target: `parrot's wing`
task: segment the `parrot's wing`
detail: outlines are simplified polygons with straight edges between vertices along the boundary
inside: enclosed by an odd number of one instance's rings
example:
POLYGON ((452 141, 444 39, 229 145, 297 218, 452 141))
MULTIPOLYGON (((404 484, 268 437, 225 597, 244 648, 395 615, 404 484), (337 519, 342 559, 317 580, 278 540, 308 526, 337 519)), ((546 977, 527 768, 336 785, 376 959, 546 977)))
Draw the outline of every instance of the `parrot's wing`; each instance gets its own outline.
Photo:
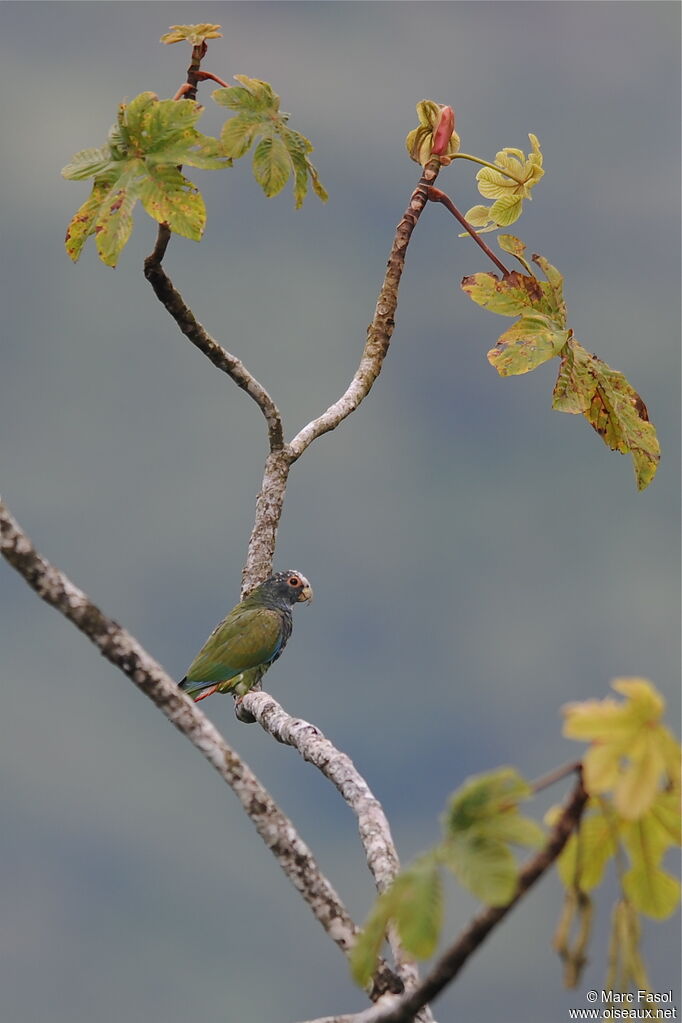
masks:
POLYGON ((280 649, 284 633, 281 615, 278 611, 267 608, 246 608, 232 611, 226 619, 217 626, 187 671, 187 681, 194 683, 212 683, 225 682, 246 670, 273 661, 280 649))

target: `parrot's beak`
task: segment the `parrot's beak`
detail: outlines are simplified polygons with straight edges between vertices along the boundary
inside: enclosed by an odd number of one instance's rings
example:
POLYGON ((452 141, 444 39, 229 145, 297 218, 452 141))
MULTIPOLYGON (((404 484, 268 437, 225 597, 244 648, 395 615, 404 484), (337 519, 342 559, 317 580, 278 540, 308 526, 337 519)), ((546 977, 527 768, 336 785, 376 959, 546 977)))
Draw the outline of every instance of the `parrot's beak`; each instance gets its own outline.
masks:
POLYGON ((306 581, 305 585, 303 587, 300 592, 298 599, 299 602, 312 602, 313 598, 313 590, 310 584, 306 581))

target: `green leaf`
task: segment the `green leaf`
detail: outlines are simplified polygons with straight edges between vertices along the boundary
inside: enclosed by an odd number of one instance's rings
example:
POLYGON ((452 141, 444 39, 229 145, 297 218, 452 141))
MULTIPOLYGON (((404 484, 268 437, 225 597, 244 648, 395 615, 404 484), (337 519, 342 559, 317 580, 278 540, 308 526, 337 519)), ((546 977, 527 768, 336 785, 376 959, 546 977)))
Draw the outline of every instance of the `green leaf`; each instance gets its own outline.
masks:
POLYGON ((223 36, 219 30, 221 25, 206 23, 192 25, 177 25, 171 26, 170 31, 166 33, 160 38, 160 42, 168 45, 182 41, 187 41, 194 45, 200 45, 205 39, 219 38, 223 36))
POLYGON ((272 197, 280 192, 284 187, 291 173, 291 162, 286 147, 280 138, 273 136, 262 139, 254 150, 253 161, 254 175, 267 197, 272 197))
POLYGON ((513 768, 501 768, 496 771, 467 779, 452 797, 443 819, 445 839, 439 848, 439 858, 475 896, 490 905, 505 905, 514 897, 518 876, 518 867, 508 844, 539 845, 544 839, 543 832, 535 822, 520 815, 518 811, 519 802, 528 798, 533 792, 527 782, 513 768))
POLYGON ((516 375, 529 372, 556 355, 562 350, 570 335, 570 331, 562 330, 548 317, 540 313, 528 312, 500 337, 495 348, 488 352, 487 358, 501 376, 516 375))
POLYGON ((437 857, 429 853, 421 857, 397 876, 391 886, 378 897, 350 954, 351 972, 357 983, 364 987, 370 980, 376 968, 377 962, 389 923, 394 922, 406 951, 417 958, 426 958, 433 954, 442 928, 443 905, 442 890, 437 857))
POLYGON ((252 144, 259 127, 258 123, 251 120, 247 115, 240 114, 224 123, 221 133, 221 140, 225 153, 233 159, 237 159, 245 154, 252 144))
POLYGON ((419 959, 428 958, 434 953, 442 927, 443 917, 443 901, 441 880, 437 864, 433 856, 426 856, 418 860, 409 868, 396 878, 392 900, 392 913, 402 942, 407 952, 419 959))
MULTIPOLYGON (((147 128, 150 110, 153 106, 160 107, 159 98, 155 93, 148 91, 140 94, 128 103, 120 105, 129 143, 142 148, 145 141, 150 142, 149 138, 145 139, 144 134, 147 128)), ((154 138, 159 137, 158 125, 154 138)), ((182 104, 173 104, 179 108, 182 104)))
POLYGON ((518 879, 518 867, 512 852, 502 843, 476 835, 469 835, 449 839, 442 843, 440 850, 441 861, 448 867, 462 885, 481 901, 490 906, 501 906, 508 905, 516 891, 518 879))
POLYGON ((86 149, 74 155, 69 163, 61 171, 62 176, 69 180, 80 180, 99 175, 110 169, 112 161, 112 155, 109 147, 106 143, 103 147, 86 149))
POLYGON ((494 822, 500 813, 515 813, 519 802, 532 796, 532 789, 515 768, 503 767, 494 771, 468 778, 452 796, 443 819, 444 830, 447 837, 453 837, 465 831, 473 829, 480 831, 494 822))
POLYGON ((115 266, 119 256, 130 237, 133 225, 132 212, 138 197, 133 186, 135 167, 131 166, 125 175, 121 175, 114 186, 106 192, 102 200, 94 231, 97 249, 101 260, 108 266, 115 266))
POLYGON ((220 137, 225 155, 235 159, 244 155, 255 141, 260 138, 253 155, 254 175, 268 197, 273 196, 280 192, 293 172, 294 195, 296 208, 300 208, 307 193, 309 179, 315 193, 323 202, 329 198, 319 179, 317 171, 307 156, 314 148, 306 137, 290 128, 287 123, 289 115, 279 111, 280 99, 268 83, 236 74, 236 79, 243 84, 231 88, 215 90, 212 95, 216 102, 237 112, 235 117, 225 123, 220 137))
POLYGON ((377 962, 384 940, 390 916, 391 906, 389 897, 390 890, 378 898, 362 930, 358 936, 349 956, 349 962, 352 976, 356 983, 363 988, 368 985, 375 971, 377 962))

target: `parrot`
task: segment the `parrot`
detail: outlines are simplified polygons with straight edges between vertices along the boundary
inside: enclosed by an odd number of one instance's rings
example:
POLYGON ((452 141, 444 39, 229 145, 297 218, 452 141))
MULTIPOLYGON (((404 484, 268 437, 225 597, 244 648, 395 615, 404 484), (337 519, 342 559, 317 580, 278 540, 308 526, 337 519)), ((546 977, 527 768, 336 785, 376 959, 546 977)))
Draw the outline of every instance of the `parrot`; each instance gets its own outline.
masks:
POLYGON ((234 692, 242 696, 256 684, 270 665, 281 655, 292 632, 292 608, 295 603, 312 601, 313 590, 305 576, 296 571, 283 571, 272 575, 254 589, 241 603, 237 604, 213 631, 189 667, 185 677, 177 684, 195 703, 216 692, 234 692))

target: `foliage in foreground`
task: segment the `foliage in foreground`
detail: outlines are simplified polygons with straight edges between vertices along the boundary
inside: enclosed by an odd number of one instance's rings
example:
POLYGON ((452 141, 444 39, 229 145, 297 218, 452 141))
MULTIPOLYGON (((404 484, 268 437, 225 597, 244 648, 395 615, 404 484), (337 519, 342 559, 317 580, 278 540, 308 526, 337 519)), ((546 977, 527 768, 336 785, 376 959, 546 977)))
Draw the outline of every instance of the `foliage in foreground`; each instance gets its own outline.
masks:
MULTIPOLYGON (((566 891, 566 899, 555 937, 555 946, 565 965, 565 982, 575 987, 586 959, 593 909, 590 894, 602 881, 607 864, 613 862, 621 892, 613 911, 609 973, 604 987, 613 990, 650 989, 640 951, 641 914, 659 921, 673 914, 680 901, 680 883, 660 865, 668 849, 680 845, 680 747, 661 719, 666 705, 655 687, 644 679, 618 679, 612 687, 626 698, 622 703, 610 698, 571 704, 565 708, 564 736, 592 743, 582 760, 583 782, 590 799, 577 831, 569 840, 556 865, 566 891), (578 934, 572 943, 570 936, 576 921, 578 934)), ((546 836, 539 824, 520 813, 519 805, 532 797, 534 789, 515 769, 508 767, 469 779, 452 795, 442 819, 443 839, 399 874, 390 889, 379 896, 351 955, 351 967, 355 981, 363 987, 373 975, 389 924, 394 924, 407 951, 418 959, 428 959, 436 950, 443 922, 442 868, 448 870, 474 896, 489 907, 510 904, 518 891, 519 867, 511 846, 541 847, 546 836)), ((555 807, 546 817, 548 825, 554 823, 560 811, 555 807)))

